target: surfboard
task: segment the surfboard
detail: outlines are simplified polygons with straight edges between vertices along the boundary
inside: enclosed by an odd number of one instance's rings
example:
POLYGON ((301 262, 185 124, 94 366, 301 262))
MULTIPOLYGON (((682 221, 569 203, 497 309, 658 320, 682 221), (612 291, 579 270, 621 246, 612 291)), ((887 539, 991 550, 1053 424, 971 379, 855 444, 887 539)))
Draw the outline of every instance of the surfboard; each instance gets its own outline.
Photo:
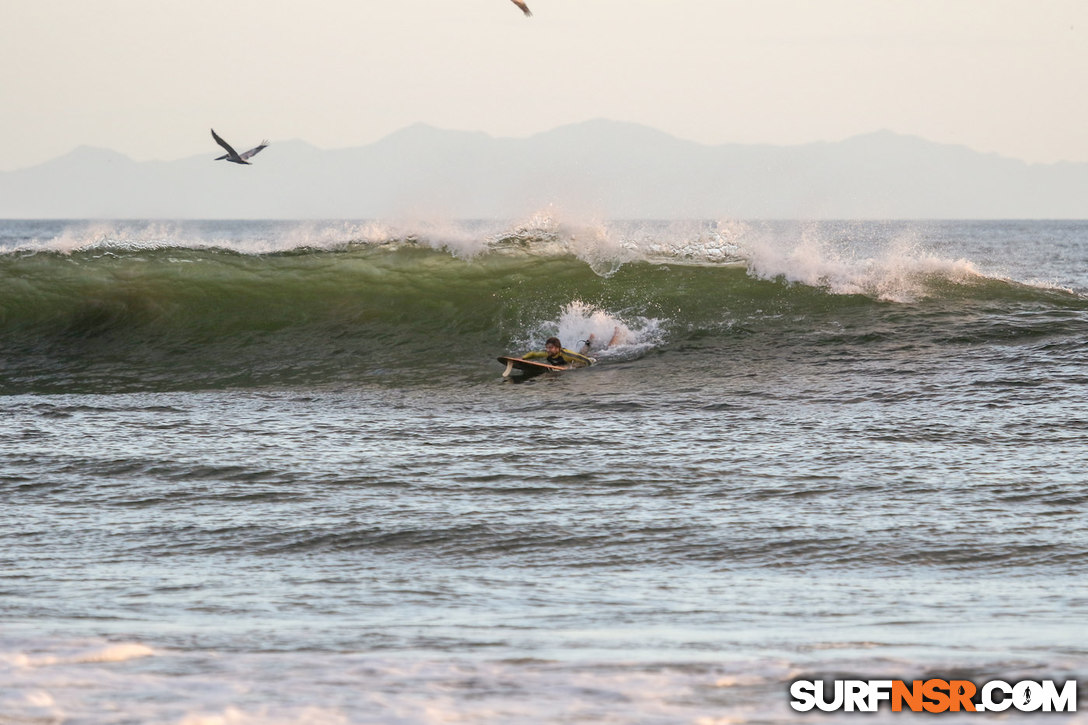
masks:
POLYGON ((509 377, 515 369, 527 376, 535 375, 550 371, 566 371, 572 368, 562 366, 558 366, 526 359, 513 357, 499 356, 498 361, 507 365, 502 377, 509 377))

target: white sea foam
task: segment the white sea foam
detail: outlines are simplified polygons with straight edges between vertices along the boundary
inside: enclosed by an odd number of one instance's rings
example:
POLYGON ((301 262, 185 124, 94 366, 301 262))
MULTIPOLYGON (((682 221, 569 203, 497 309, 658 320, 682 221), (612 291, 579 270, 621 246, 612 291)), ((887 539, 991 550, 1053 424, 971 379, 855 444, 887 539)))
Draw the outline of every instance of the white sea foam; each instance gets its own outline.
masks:
POLYGON ((155 655, 154 651, 145 645, 138 643, 116 643, 98 645, 74 646, 43 654, 30 654, 23 652, 0 653, 0 662, 13 667, 30 668, 76 664, 121 662, 155 655))
POLYGON ((589 355, 599 360, 619 361, 637 358, 663 342, 665 325, 662 320, 643 317, 626 317, 620 313, 611 312, 576 299, 563 307, 557 319, 543 321, 531 329, 527 337, 518 343, 527 349, 542 349, 544 338, 558 336, 565 347, 577 351, 581 349, 584 341, 592 339, 589 355))
MULTIPOLYGON (((454 723, 482 724, 581 722, 610 723, 696 723, 701 725, 802 722, 808 718, 788 709, 788 682, 813 676, 814 671, 779 658, 725 660, 713 663, 648 663, 521 660, 489 660, 308 652, 229 653, 163 649, 160 670, 133 672, 117 660, 2 671, 5 687, 0 690, 0 720, 16 722, 77 722, 98 725, 126 722, 151 722, 184 725, 391 725, 454 723)), ((876 658, 836 660, 833 666, 873 677, 914 677, 926 670, 923 663, 876 658)), ((990 663, 978 671, 1013 679, 1032 675, 990 663)), ((869 722, 896 723, 906 716, 885 711, 867 716, 869 722)), ((71 650, 69 645, 38 641, 36 650, 71 650)), ((1023 722, 1043 722, 1051 716, 1024 714, 1023 722)))
POLYGON ((353 721, 346 715, 333 709, 318 707, 288 708, 277 711, 262 707, 247 711, 234 706, 229 706, 219 712, 205 712, 187 715, 181 718, 177 725, 347 725, 353 721))
POLYGON ((0 699, 0 722, 41 722, 64 722, 81 712, 86 722, 112 722, 101 713, 95 714, 94 701, 102 695, 120 697, 138 685, 137 678, 120 675, 115 668, 130 661, 153 656, 155 650, 144 644, 135 642, 113 643, 85 641, 67 642, 41 641, 32 643, 24 641, 17 648, 0 651, 0 699))
MULTIPOLYGON (((202 651, 164 650, 162 670, 133 672, 119 661, 102 659, 76 663, 60 652, 51 657, 55 665, 3 671, 5 687, 0 693, 1 720, 54 722, 77 721, 95 725, 122 722, 158 722, 182 725, 327 725, 435 723, 542 723, 575 721, 613 723, 656 722, 749 722, 757 710, 766 714, 769 708, 759 705, 761 693, 780 690, 787 667, 779 661, 692 665, 684 664, 567 663, 532 660, 494 661, 420 658, 385 658, 368 655, 305 653, 226 654, 202 651)), ((39 641, 35 649, 68 651, 73 647, 39 641)))

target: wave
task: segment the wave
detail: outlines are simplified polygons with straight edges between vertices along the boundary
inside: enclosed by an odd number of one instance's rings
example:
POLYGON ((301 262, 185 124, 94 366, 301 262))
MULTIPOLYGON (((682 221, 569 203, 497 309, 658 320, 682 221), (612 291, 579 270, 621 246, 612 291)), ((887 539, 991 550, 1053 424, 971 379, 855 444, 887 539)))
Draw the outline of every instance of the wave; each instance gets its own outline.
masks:
POLYGON ((980 272, 972 262, 928 252, 906 233, 880 234, 873 238, 803 227, 793 232, 741 223, 647 223, 568 225, 542 215, 518 224, 476 223, 396 225, 369 223, 204 222, 46 225, 0 235, 0 340, 6 352, 0 379, 4 391, 63 387, 74 381, 115 385, 124 370, 125 386, 255 385, 263 381, 335 379, 345 371, 450 370, 476 358, 540 347, 544 338, 557 333, 569 348, 585 339, 608 340, 618 331, 619 345, 593 352, 604 361, 621 361, 696 339, 737 337, 756 329, 785 331, 790 325, 839 324, 848 319, 910 315, 931 320, 985 310, 1001 315, 1028 307, 1045 310, 1047 326, 1088 310, 1085 296, 1064 289, 1023 283, 980 272))

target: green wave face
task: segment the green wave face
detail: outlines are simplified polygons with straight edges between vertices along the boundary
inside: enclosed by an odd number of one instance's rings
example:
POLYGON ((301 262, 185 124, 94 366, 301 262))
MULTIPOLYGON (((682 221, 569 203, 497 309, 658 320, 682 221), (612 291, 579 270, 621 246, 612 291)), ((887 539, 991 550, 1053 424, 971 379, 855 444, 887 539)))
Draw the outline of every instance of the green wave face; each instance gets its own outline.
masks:
POLYGON ((5 352, 0 381, 4 393, 189 389, 206 387, 338 383, 377 378, 402 384, 421 375, 487 375, 495 356, 540 347, 544 338, 557 333, 569 348, 592 335, 598 344, 618 333, 615 347, 594 352, 603 362, 628 361, 648 354, 706 349, 706 355, 737 354, 761 339, 782 346, 830 346, 896 339, 918 345, 1059 335, 1080 329, 1087 304, 1082 296, 1064 290, 1037 287, 979 274, 966 262, 915 256, 861 261, 793 256, 737 248, 718 254, 663 247, 581 247, 552 235, 507 234, 467 252, 410 239, 381 243, 361 242, 253 253, 213 246, 99 244, 68 251, 22 248, 0 253, 0 342, 5 352))

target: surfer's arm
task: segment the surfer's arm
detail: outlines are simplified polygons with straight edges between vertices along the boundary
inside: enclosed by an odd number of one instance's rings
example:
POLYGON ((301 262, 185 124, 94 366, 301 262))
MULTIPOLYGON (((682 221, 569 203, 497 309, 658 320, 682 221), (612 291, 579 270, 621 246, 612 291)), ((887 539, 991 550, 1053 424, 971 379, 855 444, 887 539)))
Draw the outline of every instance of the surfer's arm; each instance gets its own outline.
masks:
POLYGON ((547 353, 543 351, 532 351, 526 353, 522 355, 522 359, 530 359, 528 360, 536 359, 547 358, 547 353))
POLYGON ((593 360, 585 355, 574 352, 564 348, 561 352, 563 359, 569 364, 573 366, 588 366, 592 364, 593 360))

